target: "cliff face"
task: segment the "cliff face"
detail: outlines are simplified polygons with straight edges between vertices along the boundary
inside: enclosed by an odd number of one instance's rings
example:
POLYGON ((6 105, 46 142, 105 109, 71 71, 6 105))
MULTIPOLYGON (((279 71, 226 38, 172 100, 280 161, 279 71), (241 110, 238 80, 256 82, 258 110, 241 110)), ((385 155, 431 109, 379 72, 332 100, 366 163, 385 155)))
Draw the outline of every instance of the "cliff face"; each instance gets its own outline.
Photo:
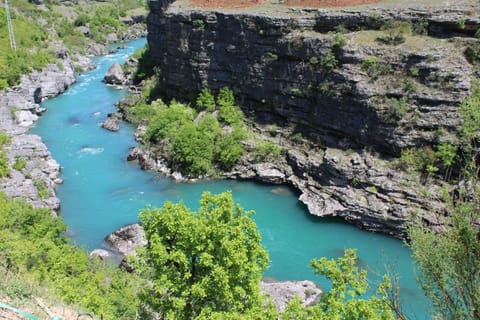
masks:
POLYGON ((260 124, 271 124, 301 135, 319 147, 313 151, 295 143, 292 139, 283 139, 283 144, 290 150, 285 157, 285 167, 277 168, 284 176, 276 181, 290 182, 303 193, 301 197, 312 213, 319 215, 339 215, 365 228, 401 235, 401 227, 413 210, 430 223, 436 224, 433 212, 441 208, 432 186, 428 197, 415 190, 415 181, 393 169, 384 158, 398 155, 403 149, 456 141, 455 135, 462 121, 456 110, 459 104, 470 93, 472 80, 479 71, 467 61, 463 51, 474 41, 473 35, 480 25, 476 7, 466 7, 461 10, 442 8, 394 10, 382 9, 356 11, 339 10, 288 9, 271 13, 246 13, 182 10, 180 4, 151 1, 151 11, 148 17, 148 41, 152 56, 160 69, 159 86, 165 98, 190 98, 204 86, 215 90, 228 85, 235 93, 238 104, 260 124), (377 29, 391 18, 410 21, 415 28, 423 28, 429 34, 407 36, 404 43, 392 45, 380 40, 386 35, 377 29), (330 32, 340 25, 350 30, 342 36, 330 32))

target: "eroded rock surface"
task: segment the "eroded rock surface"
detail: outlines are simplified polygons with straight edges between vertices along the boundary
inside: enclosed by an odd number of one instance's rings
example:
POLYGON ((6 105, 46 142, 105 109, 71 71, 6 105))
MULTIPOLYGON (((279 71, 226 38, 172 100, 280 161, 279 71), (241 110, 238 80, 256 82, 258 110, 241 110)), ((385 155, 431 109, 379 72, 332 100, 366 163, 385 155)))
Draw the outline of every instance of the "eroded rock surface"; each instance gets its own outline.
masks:
MULTIPOLYGON (((300 200, 306 204, 312 214, 320 216, 339 216, 361 228, 404 237, 403 225, 414 215, 433 228, 441 228, 436 215, 444 212, 439 196, 440 182, 436 185, 425 184, 424 178, 410 176, 396 168, 395 164, 402 150, 432 146, 442 143, 455 143, 462 120, 457 110, 461 101, 471 93, 471 81, 480 74, 478 66, 469 62, 464 54, 466 48, 476 41, 473 34, 480 26, 480 6, 472 2, 455 8, 440 4, 413 8, 319 9, 285 8, 280 11, 255 9, 246 12, 209 9, 192 10, 182 1, 150 1, 151 10, 147 20, 150 52, 160 71, 158 86, 167 102, 172 98, 191 100, 204 86, 216 90, 228 85, 234 92, 239 105, 254 119, 259 134, 283 147, 286 152, 278 160, 257 162, 247 155, 225 177, 243 179, 254 179, 274 183, 288 183, 300 191, 300 200), (378 28, 389 19, 408 21, 413 25, 424 24, 426 34, 408 36, 403 44, 391 45, 379 40, 383 34, 378 28), (347 30, 341 43, 333 32, 340 24, 347 30), (372 61, 376 69, 372 71, 367 65, 372 61)), ((138 159, 141 165, 170 174, 162 150, 144 150, 140 147, 132 152, 131 158, 138 159)))
POLYGON ((60 201, 56 196, 54 190, 57 184, 62 183, 60 175, 60 165, 55 161, 39 136, 26 133, 44 111, 38 104, 45 99, 53 97, 65 91, 69 86, 75 82, 74 65, 66 51, 59 51, 60 62, 49 65, 41 71, 36 71, 31 74, 22 76, 20 85, 8 89, 0 93, 0 130, 6 133, 12 140, 3 147, 7 151, 8 161, 11 170, 9 176, 4 178, 0 178, 0 191, 13 198, 22 198, 36 207, 50 207, 56 215, 60 208, 60 201), (18 165, 17 169, 13 168, 14 163, 18 165))

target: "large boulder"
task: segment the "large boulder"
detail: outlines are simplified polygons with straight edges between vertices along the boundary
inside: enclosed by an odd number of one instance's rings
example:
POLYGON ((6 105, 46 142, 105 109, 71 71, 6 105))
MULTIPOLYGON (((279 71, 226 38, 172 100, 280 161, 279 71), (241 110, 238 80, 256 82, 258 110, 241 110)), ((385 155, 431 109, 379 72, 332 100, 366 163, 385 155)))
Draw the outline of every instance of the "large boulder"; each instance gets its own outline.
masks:
POLYGON ((123 227, 115 231, 109 235, 105 239, 106 243, 114 250, 123 255, 127 255, 135 253, 135 248, 146 244, 146 241, 144 237, 144 232, 139 224, 132 224, 123 227))
POLYGON ((108 84, 115 85, 121 85, 125 83, 126 79, 124 72, 120 64, 118 63, 114 63, 108 70, 105 76, 104 77, 104 82, 108 84))
POLYGON ((318 302, 322 294, 322 290, 318 288, 316 284, 311 281, 306 280, 302 281, 294 281, 270 282, 263 279, 260 284, 261 291, 272 298, 278 310, 283 311, 290 300, 298 296, 301 300, 303 305, 308 306, 318 302))
POLYGON ((102 125, 102 127, 110 131, 111 131, 115 132, 119 130, 120 124, 120 116, 119 116, 116 114, 109 114, 107 119, 106 119, 102 125))

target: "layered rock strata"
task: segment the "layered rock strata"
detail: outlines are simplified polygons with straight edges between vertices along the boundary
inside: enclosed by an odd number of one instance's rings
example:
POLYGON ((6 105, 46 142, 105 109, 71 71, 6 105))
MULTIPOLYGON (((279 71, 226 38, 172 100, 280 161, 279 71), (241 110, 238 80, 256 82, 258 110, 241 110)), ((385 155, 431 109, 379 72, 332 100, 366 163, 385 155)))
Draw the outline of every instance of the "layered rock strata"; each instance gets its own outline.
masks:
MULTIPOLYGON (((462 121, 457 109, 462 100, 470 94, 472 79, 480 75, 478 67, 468 61, 464 53, 467 47, 475 43, 473 36, 480 26, 479 6, 474 4, 458 7, 436 6, 396 9, 381 8, 338 10, 287 8, 272 10, 248 10, 244 12, 190 9, 181 0, 171 4, 167 1, 150 1, 151 11, 147 20, 149 48, 160 71, 158 87, 166 99, 192 97, 204 86, 215 90, 228 85, 235 93, 238 103, 255 122, 261 134, 283 146, 286 151, 283 158, 256 164, 246 157, 228 177, 257 179, 269 182, 290 184, 300 191, 300 198, 312 214, 323 216, 340 216, 362 228, 404 237, 403 226, 410 217, 417 216, 434 228, 440 227, 438 214, 444 211, 438 196, 439 185, 425 184, 425 180, 410 176, 394 168, 393 161, 405 149, 436 145, 443 142, 454 143, 462 121), (416 28, 422 27, 424 35, 408 35, 403 43, 393 45, 381 40, 386 34, 378 29, 389 19, 408 21, 416 28), (340 37, 332 32, 341 26, 348 31, 340 37), (301 137, 302 143, 297 143, 295 137, 301 137)), ((141 148, 134 150, 132 158, 141 159, 143 166, 166 171, 162 156, 141 148)))

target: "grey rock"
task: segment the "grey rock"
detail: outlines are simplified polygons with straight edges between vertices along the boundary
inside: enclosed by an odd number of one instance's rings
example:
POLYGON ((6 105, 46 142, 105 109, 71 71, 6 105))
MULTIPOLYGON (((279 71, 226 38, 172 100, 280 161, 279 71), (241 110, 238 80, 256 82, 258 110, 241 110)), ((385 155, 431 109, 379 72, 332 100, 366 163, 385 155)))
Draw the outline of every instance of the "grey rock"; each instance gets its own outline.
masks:
POLYGON ((322 294, 322 290, 316 286, 316 284, 311 281, 306 280, 302 281, 291 281, 273 282, 262 280, 260 284, 260 288, 263 293, 271 297, 276 306, 279 311, 283 311, 290 300, 296 297, 300 298, 304 306, 308 306, 318 302, 322 294))
POLYGON ((86 49, 87 53, 94 56, 98 56, 103 55, 107 53, 106 47, 103 45, 96 43, 91 43, 93 44, 89 44, 86 49))
POLYGON ((120 85, 124 84, 126 80, 125 75, 121 66, 119 63, 114 63, 107 71, 106 75, 104 77, 104 82, 108 84, 115 85, 120 85))
POLYGON ((118 38, 116 33, 111 33, 106 35, 106 39, 107 43, 113 43, 118 42, 118 38))
POLYGON ((88 255, 91 257, 97 257, 102 260, 107 260, 112 258, 112 254, 108 251, 103 249, 95 249, 88 255))
POLYGON ((111 131, 115 132, 119 130, 120 124, 120 116, 119 116, 115 114, 109 114, 107 119, 103 122, 102 127, 110 131, 111 131))
POLYGON ((135 248, 146 244, 146 241, 144 237, 144 232, 139 224, 132 224, 123 227, 115 231, 109 235, 105 239, 106 243, 114 250, 123 255, 127 255, 135 253, 135 248))
POLYGON ((47 207, 52 209, 52 214, 56 215, 60 208, 60 202, 55 193, 55 187, 62 182, 60 175, 60 166, 51 156, 47 148, 39 136, 28 134, 27 131, 45 110, 38 105, 42 100, 58 95, 67 89, 75 80, 73 64, 68 53, 65 49, 59 48, 59 63, 48 65, 41 71, 35 71, 30 74, 22 76, 20 85, 0 92, 0 129, 10 135, 11 141, 3 147, 7 151, 8 161, 11 168, 17 160, 22 159, 25 163, 25 167, 18 170, 12 169, 8 177, 0 178, 0 190, 10 197, 23 199, 37 208, 47 207), (46 188, 47 197, 40 197, 36 185, 41 182, 46 188))

